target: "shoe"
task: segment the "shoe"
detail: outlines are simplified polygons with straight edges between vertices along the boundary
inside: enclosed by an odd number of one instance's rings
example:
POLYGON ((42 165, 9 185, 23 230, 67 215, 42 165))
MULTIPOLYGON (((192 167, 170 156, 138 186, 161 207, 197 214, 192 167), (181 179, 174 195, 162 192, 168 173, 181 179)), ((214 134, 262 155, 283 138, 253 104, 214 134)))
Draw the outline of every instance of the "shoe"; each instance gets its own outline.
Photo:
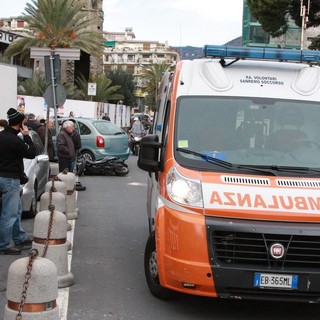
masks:
POLYGON ((20 255, 21 253, 21 249, 14 247, 9 247, 11 248, 1 249, 0 250, 0 255, 20 255))
POLYGON ((15 248, 22 250, 24 250, 31 249, 32 245, 32 243, 34 240, 34 238, 30 236, 31 237, 27 237, 21 244, 15 244, 15 248))

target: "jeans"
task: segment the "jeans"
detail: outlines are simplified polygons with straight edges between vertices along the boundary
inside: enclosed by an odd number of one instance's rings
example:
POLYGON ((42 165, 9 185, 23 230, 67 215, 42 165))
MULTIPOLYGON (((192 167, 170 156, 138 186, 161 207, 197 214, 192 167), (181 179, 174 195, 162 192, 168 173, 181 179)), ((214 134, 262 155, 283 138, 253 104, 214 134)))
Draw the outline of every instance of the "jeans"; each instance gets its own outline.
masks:
POLYGON ((25 232, 22 228, 21 222, 22 210, 22 206, 20 196, 20 180, 16 179, 0 177, 0 191, 2 191, 2 208, 0 218, 0 249, 5 249, 11 247, 11 243, 12 239, 15 244, 20 244, 25 241, 27 237, 25 232))

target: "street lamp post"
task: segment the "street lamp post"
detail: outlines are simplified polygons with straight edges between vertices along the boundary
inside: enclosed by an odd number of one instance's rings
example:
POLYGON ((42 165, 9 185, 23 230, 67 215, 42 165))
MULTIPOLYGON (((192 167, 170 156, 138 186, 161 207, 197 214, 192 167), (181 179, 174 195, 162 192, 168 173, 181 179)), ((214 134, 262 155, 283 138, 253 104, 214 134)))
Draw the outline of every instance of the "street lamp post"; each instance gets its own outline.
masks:
POLYGON ((310 8, 310 0, 308 0, 307 7, 303 4, 303 0, 301 0, 300 15, 302 18, 301 32, 300 49, 303 50, 304 48, 304 42, 305 30, 307 26, 306 25, 308 21, 308 17, 310 8))

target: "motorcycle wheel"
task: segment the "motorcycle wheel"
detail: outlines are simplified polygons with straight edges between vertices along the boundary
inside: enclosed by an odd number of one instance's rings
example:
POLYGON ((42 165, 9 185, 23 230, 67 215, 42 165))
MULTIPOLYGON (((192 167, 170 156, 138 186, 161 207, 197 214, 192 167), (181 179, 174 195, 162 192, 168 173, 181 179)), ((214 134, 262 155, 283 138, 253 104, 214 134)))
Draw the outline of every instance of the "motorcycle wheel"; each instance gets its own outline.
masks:
POLYGON ((123 164, 116 166, 115 170, 114 168, 115 175, 120 176, 124 176, 128 174, 129 173, 129 169, 127 165, 126 164, 123 164))
POLYGON ((77 163, 77 172, 78 176, 80 176, 84 174, 86 166, 86 162, 85 158, 80 158, 77 163))
POLYGON ((134 155, 137 156, 138 156, 139 150, 139 146, 137 143, 134 147, 134 155))

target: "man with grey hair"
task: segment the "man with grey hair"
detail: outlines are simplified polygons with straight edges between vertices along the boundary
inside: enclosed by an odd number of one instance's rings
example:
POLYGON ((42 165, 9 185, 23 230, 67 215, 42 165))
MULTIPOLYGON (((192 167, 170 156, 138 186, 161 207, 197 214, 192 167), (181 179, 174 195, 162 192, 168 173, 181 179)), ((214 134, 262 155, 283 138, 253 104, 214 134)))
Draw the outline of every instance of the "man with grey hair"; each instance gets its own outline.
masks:
POLYGON ((59 166, 59 170, 61 173, 64 169, 68 169, 69 172, 73 172, 75 162, 76 158, 76 154, 74 144, 72 137, 72 134, 75 128, 74 123, 73 121, 68 120, 64 122, 63 122, 61 131, 60 132, 57 137, 57 151, 59 166))

